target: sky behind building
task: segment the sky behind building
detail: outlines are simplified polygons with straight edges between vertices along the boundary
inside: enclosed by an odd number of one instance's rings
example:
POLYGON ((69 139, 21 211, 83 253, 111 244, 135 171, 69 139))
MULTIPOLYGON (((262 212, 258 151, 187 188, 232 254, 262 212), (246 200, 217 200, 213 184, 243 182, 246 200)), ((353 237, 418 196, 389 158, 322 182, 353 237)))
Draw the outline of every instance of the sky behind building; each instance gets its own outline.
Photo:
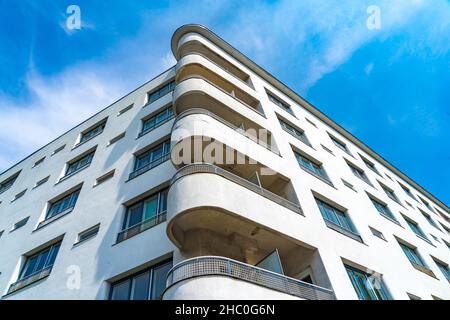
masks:
POLYGON ((186 23, 200 23, 205 25, 286 84, 444 202, 450 204, 450 47, 450 2, 445 0, 422 1, 418 0, 338 1, 307 0, 301 1, 107 1, 64 0, 16 1, 0 0, 0 172, 174 64, 174 59, 170 50, 170 38, 175 29, 186 23), (81 11, 81 30, 69 30, 66 25, 68 5, 78 5, 81 11), (374 4, 380 9, 381 29, 369 29, 366 23, 369 15, 366 8, 374 4))

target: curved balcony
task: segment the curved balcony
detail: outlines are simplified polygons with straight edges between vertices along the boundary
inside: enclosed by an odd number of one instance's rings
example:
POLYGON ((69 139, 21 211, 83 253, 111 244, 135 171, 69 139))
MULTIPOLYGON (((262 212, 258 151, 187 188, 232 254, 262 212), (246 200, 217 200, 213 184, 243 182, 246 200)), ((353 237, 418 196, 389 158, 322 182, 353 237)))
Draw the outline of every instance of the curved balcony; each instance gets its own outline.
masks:
POLYGON ((201 55, 219 67, 226 72, 237 78, 251 88, 253 88, 249 75, 238 67, 235 63, 224 57, 222 51, 208 40, 197 33, 187 33, 180 38, 177 44, 177 49, 173 52, 178 61, 179 60, 192 53, 199 54, 201 55))
POLYGON ((206 95, 216 108, 223 107, 225 106, 238 112, 245 110, 241 113, 248 118, 254 118, 256 113, 261 118, 255 121, 260 121, 265 120, 265 116, 260 105, 259 101, 250 96, 245 93, 241 92, 237 89, 236 90, 229 87, 225 89, 204 76, 197 74, 192 74, 184 77, 177 85, 173 93, 173 103, 176 115, 188 108, 198 106, 206 107, 206 99, 201 96, 206 95), (253 112, 249 114, 248 109, 253 112))
POLYGON ((192 108, 181 113, 173 124, 171 137, 172 145, 172 153, 171 158, 174 165, 179 167, 182 164, 187 164, 197 162, 205 162, 223 164, 233 164, 237 157, 229 158, 230 153, 238 153, 240 158, 249 158, 258 160, 262 163, 277 163, 279 159, 279 152, 273 140, 271 133, 263 128, 253 127, 245 130, 227 121, 213 113, 207 110, 199 108, 192 108))
POLYGON ((167 288, 163 295, 163 300, 182 299, 288 299, 331 300, 335 299, 333 291, 267 270, 231 259, 217 256, 203 256, 186 260, 174 266, 169 272, 167 278, 167 288))

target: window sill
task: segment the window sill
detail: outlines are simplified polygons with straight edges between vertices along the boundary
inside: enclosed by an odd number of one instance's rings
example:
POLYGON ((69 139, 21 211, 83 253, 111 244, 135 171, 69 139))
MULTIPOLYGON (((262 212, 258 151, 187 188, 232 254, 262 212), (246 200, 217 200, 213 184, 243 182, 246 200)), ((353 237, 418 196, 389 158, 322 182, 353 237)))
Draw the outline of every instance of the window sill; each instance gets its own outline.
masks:
POLYGON ((396 220, 386 215, 379 212, 380 216, 385 217, 383 218, 387 219, 392 222, 396 224, 400 227, 404 229, 404 227, 396 220))
POLYGON ((124 230, 120 231, 117 237, 116 243, 113 245, 116 245, 129 239, 166 221, 166 212, 163 212, 158 214, 152 218, 146 220, 136 225, 124 230))
POLYGON ((52 268, 52 266, 45 268, 37 273, 31 275, 26 278, 17 281, 10 286, 6 295, 2 296, 5 297, 14 293, 32 284, 34 284, 46 278, 50 275, 52 268))
POLYGON ((433 271, 427 268, 412 262, 411 263, 415 269, 435 279, 440 280, 434 275, 433 271))
POLYGON ((52 217, 45 220, 41 221, 33 232, 37 231, 41 229, 59 219, 71 213, 74 209, 73 207, 68 209, 52 217))
POLYGON ((432 240, 427 239, 427 238, 416 234, 416 236, 424 241, 425 241, 434 247, 437 247, 430 241, 432 240))
POLYGON ((335 189, 337 189, 330 180, 327 179, 323 177, 311 170, 301 165, 299 165, 301 169, 312 175, 318 179, 324 182, 329 185, 335 189))
POLYGON ((327 227, 344 235, 348 237, 365 245, 360 235, 356 234, 345 229, 339 226, 334 223, 324 219, 325 223, 327 227))

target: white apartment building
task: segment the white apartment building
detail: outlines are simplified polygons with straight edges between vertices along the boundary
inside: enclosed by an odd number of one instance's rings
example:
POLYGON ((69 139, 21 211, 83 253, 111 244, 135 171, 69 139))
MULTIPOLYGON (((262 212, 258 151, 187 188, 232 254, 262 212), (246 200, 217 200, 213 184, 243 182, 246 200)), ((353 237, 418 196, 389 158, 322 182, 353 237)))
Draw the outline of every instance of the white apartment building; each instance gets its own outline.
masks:
POLYGON ((450 209, 443 203, 325 115, 211 31, 201 25, 184 25, 174 33, 170 44, 177 64, 35 152, 0 175, 0 295, 5 299, 356 299, 450 299, 450 209))

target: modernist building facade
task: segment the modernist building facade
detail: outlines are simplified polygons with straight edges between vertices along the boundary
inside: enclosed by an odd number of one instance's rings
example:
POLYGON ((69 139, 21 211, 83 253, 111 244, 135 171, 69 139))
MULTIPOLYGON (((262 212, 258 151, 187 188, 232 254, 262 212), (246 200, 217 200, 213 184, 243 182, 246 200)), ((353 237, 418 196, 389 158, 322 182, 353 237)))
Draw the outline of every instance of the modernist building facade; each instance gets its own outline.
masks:
POLYGON ((175 31, 171 43, 176 65, 37 151, 0 175, 0 287, 2 299, 396 299, 450 299, 450 209, 428 192, 314 107, 205 27, 187 24, 175 31))

